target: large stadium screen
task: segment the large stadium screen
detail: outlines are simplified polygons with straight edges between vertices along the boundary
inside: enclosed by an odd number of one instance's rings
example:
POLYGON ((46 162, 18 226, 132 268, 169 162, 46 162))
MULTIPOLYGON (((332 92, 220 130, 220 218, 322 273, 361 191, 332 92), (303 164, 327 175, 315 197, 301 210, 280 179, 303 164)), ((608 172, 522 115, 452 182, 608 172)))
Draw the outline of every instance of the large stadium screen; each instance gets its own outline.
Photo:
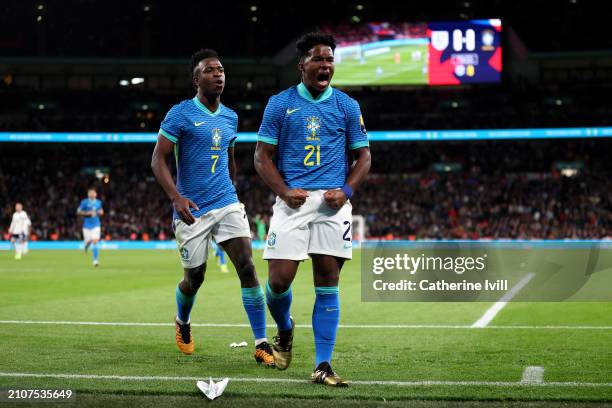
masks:
POLYGON ((353 30, 332 30, 339 42, 335 53, 337 68, 334 79, 335 84, 343 86, 376 85, 403 85, 407 84, 436 85, 446 85, 500 82, 502 67, 501 48, 501 19, 485 19, 466 21, 394 24, 388 23, 370 23, 353 30))

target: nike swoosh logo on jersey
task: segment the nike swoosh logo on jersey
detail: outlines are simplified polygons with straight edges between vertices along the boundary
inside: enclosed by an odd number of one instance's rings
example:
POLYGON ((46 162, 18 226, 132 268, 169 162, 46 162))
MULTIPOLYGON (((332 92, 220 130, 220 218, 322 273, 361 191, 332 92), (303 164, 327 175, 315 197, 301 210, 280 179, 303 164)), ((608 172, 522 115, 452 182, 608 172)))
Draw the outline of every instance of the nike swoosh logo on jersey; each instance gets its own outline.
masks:
POLYGON ((194 122, 194 124, 197 128, 198 127, 204 124, 206 122, 194 122))
POLYGON ((288 108, 286 112, 287 114, 288 115, 289 115, 301 109, 302 108, 290 109, 288 108))

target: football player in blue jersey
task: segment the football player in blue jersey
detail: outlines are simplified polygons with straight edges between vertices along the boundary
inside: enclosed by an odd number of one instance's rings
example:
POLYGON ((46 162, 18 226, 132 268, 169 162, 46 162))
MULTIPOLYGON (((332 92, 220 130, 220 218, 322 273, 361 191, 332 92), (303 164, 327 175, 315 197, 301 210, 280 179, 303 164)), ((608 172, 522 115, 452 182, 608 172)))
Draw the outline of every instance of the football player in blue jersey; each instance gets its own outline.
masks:
POLYGON ((190 68, 194 86, 197 92, 195 98, 185 100, 171 108, 161 125, 151 165, 156 178, 172 202, 174 211, 173 224, 184 274, 176 289, 177 314, 176 319, 176 343, 180 351, 186 354, 192 354, 195 346, 190 325, 190 314, 197 293, 204 280, 209 243, 212 238, 225 250, 236 269, 241 283, 243 304, 249 319, 255 339, 255 358, 257 362, 272 367, 274 362, 266 336, 265 309, 265 298, 257 277, 252 257, 250 227, 244 207, 238 200, 233 182, 236 172, 234 153, 238 119, 236 113, 221 103, 220 98, 225 85, 224 69, 216 52, 206 48, 193 54, 190 68), (176 160, 177 174, 176 186, 173 180, 167 159, 173 152, 176 160))
POLYGON ((99 264, 99 250, 98 245, 101 235, 101 225, 100 218, 104 213, 102 206, 102 202, 97 198, 97 193, 94 188, 90 188, 87 193, 88 198, 82 200, 77 210, 77 215, 82 216, 83 218, 83 237, 85 245, 84 248, 86 253, 90 246, 92 246, 93 264, 96 268, 99 264))
POLYGON ((259 131, 255 157, 255 166, 258 174, 277 195, 264 254, 269 266, 269 278, 266 288, 267 305, 279 329, 272 347, 276 368, 287 369, 292 357, 293 334, 295 325, 289 311, 292 299, 291 286, 301 261, 312 257, 315 292, 315 300, 312 318, 315 347, 315 367, 311 377, 312 382, 333 386, 345 386, 349 384, 331 369, 331 358, 335 343, 340 311, 338 285, 340 272, 344 262, 352 257, 351 223, 352 217, 350 198, 367 176, 371 163, 368 138, 358 103, 344 93, 330 86, 334 71, 335 39, 329 35, 311 32, 299 40, 297 46, 301 83, 271 97, 266 107, 259 131))

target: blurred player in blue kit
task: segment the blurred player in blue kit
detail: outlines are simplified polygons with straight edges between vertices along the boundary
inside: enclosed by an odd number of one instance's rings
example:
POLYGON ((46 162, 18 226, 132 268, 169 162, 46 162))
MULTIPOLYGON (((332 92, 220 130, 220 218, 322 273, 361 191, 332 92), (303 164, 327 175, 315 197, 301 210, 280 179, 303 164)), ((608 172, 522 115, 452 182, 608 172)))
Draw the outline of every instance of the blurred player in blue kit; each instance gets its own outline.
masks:
POLYGON ((255 339, 255 360, 271 368, 275 365, 266 336, 266 322, 265 297, 257 277, 252 257, 251 232, 244 206, 239 202, 233 182, 236 172, 234 153, 238 120, 237 114, 219 101, 225 85, 225 71, 216 52, 209 49, 197 51, 192 57, 190 70, 194 87, 198 92, 194 98, 185 100, 171 108, 161 125, 151 164, 155 177, 172 202, 174 211, 173 224, 184 274, 175 291, 177 307, 176 326, 176 343, 180 351, 186 354, 193 354, 195 345, 190 326, 190 315, 198 290, 204 281, 209 243, 212 238, 227 253, 239 276, 243 302, 255 339), (176 160, 177 180, 175 186, 167 160, 173 154, 176 160))
POLYGON ((286 369, 291 362, 293 338, 295 324, 290 314, 292 298, 291 286, 301 261, 312 258, 315 290, 315 300, 312 318, 315 347, 315 367, 311 377, 312 382, 333 386, 345 386, 349 383, 331 369, 331 358, 335 343, 340 313, 338 281, 343 263, 352 257, 352 213, 350 199, 353 193, 366 178, 371 164, 368 138, 358 103, 347 95, 329 86, 334 73, 335 39, 329 35, 311 32, 297 42, 301 83, 271 97, 267 105, 259 131, 255 157, 255 167, 260 177, 277 195, 263 257, 269 262, 269 278, 266 288, 267 305, 278 327, 278 333, 272 346, 276 368, 286 369))
POLYGON ((220 268, 221 272, 226 273, 230 272, 229 271, 226 260, 224 251, 223 250, 221 246, 217 244, 213 241, 211 241, 211 246, 215 253, 215 256, 217 264, 220 268))
POLYGON ((102 206, 102 202, 97 197, 97 193, 94 188, 90 188, 87 193, 87 198, 82 200, 77 210, 77 214, 83 217, 83 237, 85 245, 84 249, 86 253, 91 245, 92 246, 93 264, 96 268, 99 264, 99 250, 98 245, 101 235, 101 225, 100 218, 104 213, 102 206))

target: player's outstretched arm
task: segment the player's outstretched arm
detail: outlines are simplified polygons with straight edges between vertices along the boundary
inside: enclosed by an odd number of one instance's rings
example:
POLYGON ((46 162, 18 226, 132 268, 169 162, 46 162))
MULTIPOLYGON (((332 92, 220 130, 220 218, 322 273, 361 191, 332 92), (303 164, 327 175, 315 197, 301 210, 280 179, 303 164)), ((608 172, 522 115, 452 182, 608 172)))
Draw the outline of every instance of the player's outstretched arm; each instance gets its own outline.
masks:
MULTIPOLYGON (((362 147, 352 151, 355 160, 352 165, 346 183, 349 188, 351 193, 355 191, 366 179, 371 166, 371 158, 370 149, 367 147, 362 147)), ((349 197, 348 198, 344 190, 329 190, 323 195, 326 202, 331 208, 338 209, 342 207, 349 197)))
POLYGON ((196 221, 192 214, 190 208, 199 209, 195 203, 187 198, 180 195, 175 185, 166 159, 171 155, 174 147, 173 143, 162 135, 158 135, 158 139, 152 156, 151 167, 157 181, 172 201, 173 205, 182 221, 189 225, 196 221))
POLYGON ((285 201, 290 208, 298 208, 303 204, 308 196, 308 193, 302 189, 290 189, 283 180, 273 160, 273 158, 276 153, 276 146, 268 143, 258 142, 256 148, 254 162, 256 171, 262 179, 279 197, 285 201))

